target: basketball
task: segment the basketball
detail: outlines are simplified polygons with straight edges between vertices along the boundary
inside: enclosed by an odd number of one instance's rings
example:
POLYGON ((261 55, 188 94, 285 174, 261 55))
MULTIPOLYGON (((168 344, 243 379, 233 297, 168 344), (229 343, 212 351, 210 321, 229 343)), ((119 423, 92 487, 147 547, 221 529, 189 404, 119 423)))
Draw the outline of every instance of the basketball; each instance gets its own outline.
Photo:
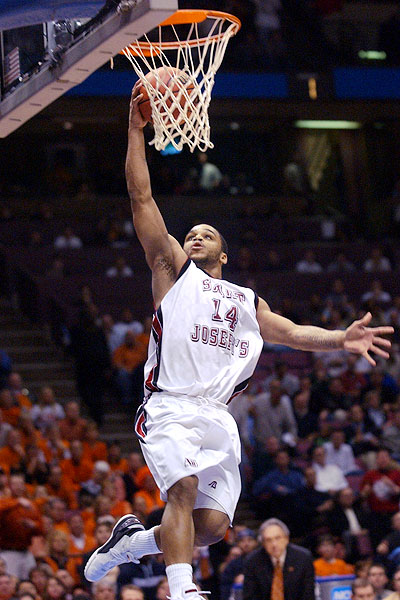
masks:
MULTIPOLYGON (((171 108, 175 102, 179 102, 181 107, 185 107, 187 99, 183 91, 184 90, 190 95, 194 88, 194 82, 185 72, 177 68, 169 67, 161 67, 156 70, 150 72, 145 76, 150 85, 156 90, 157 98, 165 97, 165 107, 160 103, 160 114, 165 116, 164 121, 166 125, 172 118, 181 123, 185 121, 181 111, 178 106, 170 113, 166 110, 171 108)), ((138 106, 142 116, 146 121, 153 122, 151 105, 148 93, 144 84, 139 87, 139 93, 144 94, 138 106)), ((189 106, 187 109, 187 117, 191 112, 189 106)))

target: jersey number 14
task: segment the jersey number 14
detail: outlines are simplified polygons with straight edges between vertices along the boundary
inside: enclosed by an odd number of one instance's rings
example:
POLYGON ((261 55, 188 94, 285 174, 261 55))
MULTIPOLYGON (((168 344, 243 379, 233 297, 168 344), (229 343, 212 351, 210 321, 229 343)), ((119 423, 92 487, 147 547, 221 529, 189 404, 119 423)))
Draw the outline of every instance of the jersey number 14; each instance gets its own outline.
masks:
POLYGON ((214 311, 212 315, 212 321, 223 323, 225 320, 228 324, 230 331, 234 332, 238 322, 238 309, 236 305, 232 305, 225 314, 223 318, 221 317, 220 312, 220 308, 221 300, 213 298, 214 307, 214 311))

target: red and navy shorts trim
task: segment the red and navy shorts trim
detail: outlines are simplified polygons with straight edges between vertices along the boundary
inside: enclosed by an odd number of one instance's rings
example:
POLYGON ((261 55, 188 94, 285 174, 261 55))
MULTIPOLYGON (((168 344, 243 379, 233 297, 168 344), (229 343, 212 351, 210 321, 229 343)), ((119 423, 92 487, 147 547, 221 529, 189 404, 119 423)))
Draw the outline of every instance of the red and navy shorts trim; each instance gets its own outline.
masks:
POLYGON ((145 408, 146 399, 139 407, 136 414, 135 419, 134 430, 136 435, 141 442, 145 444, 145 440, 147 433, 147 428, 146 424, 147 418, 147 414, 145 408))
POLYGON ((229 404, 233 398, 234 398, 243 392, 248 386, 248 385, 250 378, 247 379, 240 383, 235 387, 231 396, 227 402, 227 404, 229 404))
POLYGON ((162 338, 163 324, 163 318, 162 311, 160 306, 153 316, 152 327, 152 333, 156 346, 156 364, 152 368, 149 373, 148 377, 146 378, 145 385, 146 389, 152 392, 157 392, 162 391, 157 384, 159 373, 161 357, 162 338))

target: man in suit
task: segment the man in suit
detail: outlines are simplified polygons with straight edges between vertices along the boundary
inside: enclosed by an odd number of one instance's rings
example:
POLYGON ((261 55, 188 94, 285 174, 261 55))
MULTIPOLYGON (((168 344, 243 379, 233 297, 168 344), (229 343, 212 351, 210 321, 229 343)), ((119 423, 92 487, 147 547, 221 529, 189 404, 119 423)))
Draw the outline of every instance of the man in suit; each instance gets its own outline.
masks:
POLYGON ((278 519, 270 518, 260 526, 259 537, 262 547, 256 550, 249 555, 245 563, 244 570, 243 600, 264 600, 268 598, 272 600, 315 600, 314 583, 314 571, 312 555, 309 551, 296 545, 289 543, 290 532, 285 524, 278 519))
POLYGON ((353 490, 349 487, 339 491, 336 499, 334 508, 328 516, 329 527, 332 535, 343 538, 346 548, 347 558, 350 562, 354 562, 363 558, 371 553, 371 544, 368 532, 368 515, 363 508, 360 502, 357 503, 353 490))

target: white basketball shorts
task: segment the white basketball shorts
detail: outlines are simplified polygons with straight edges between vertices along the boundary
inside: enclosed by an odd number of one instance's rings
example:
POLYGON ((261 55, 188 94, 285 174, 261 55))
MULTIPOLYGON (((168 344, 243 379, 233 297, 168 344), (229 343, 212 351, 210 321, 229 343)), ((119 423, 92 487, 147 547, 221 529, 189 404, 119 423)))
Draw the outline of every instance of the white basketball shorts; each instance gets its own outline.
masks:
POLYGON ((197 475, 199 493, 194 508, 213 508, 227 514, 232 523, 241 488, 239 469, 240 459, 240 440, 236 423, 233 417, 225 410, 225 406, 200 398, 178 397, 161 392, 153 394, 138 410, 135 422, 135 432, 141 442, 141 447, 147 464, 161 492, 161 498, 167 501, 167 491, 178 481, 187 476, 197 475))

